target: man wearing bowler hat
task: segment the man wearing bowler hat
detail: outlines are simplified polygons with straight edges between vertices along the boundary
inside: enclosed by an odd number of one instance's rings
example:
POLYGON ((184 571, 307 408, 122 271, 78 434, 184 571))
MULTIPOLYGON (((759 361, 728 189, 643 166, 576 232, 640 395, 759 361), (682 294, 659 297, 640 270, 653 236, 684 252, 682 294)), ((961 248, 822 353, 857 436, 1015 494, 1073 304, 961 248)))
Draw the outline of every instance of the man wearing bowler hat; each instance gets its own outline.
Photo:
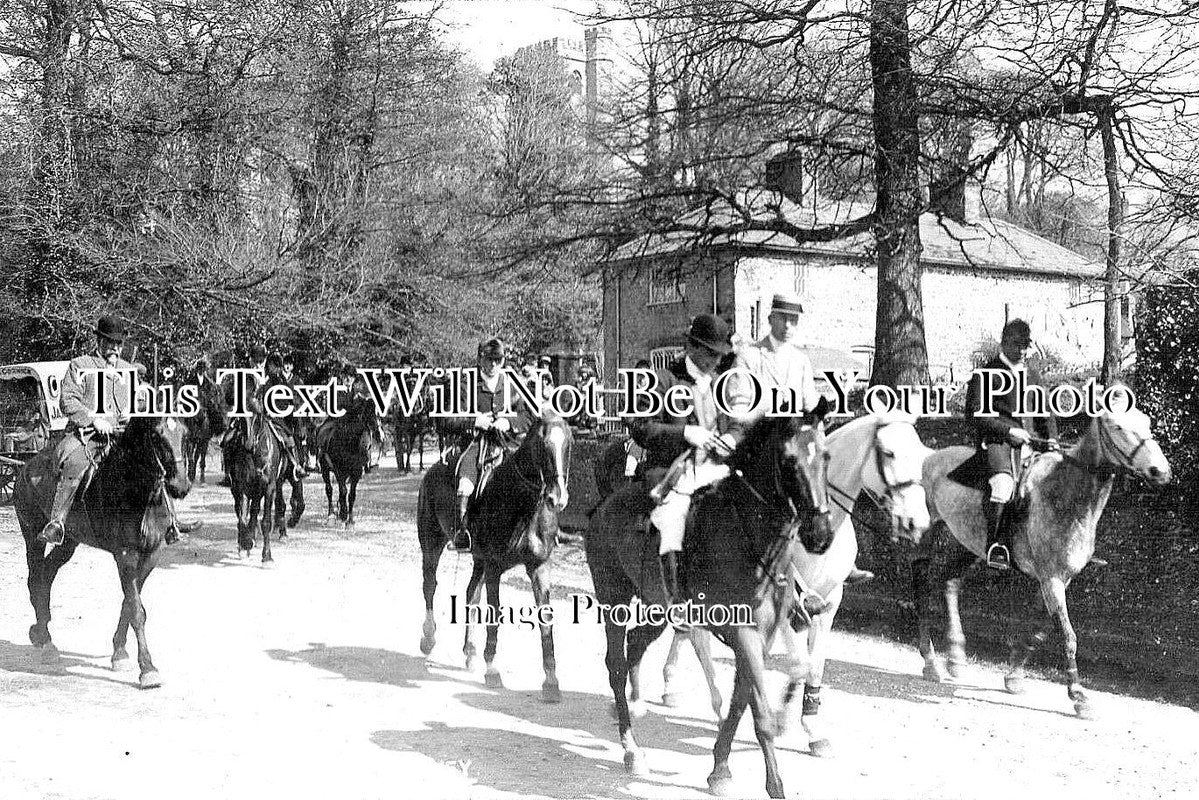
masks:
MULTIPOLYGON (((770 391, 775 388, 792 391, 797 406, 795 411, 813 411, 822 399, 816 388, 813 368, 807 356, 795 343, 803 307, 801 298, 796 293, 778 293, 773 295, 768 322, 771 331, 767 336, 739 352, 733 367, 743 369, 744 373, 735 374, 730 381, 729 408, 732 418, 724 438, 732 449, 739 444, 750 424, 762 416, 768 407, 770 391), (752 405, 755 393, 754 380, 762 390, 763 403, 755 410, 752 405), (745 373, 754 377, 752 381, 745 373)), ((874 577, 872 573, 854 566, 845 581, 851 585, 864 582, 874 577)))
POLYGON ((716 482, 728 474, 728 466, 715 458, 730 455, 733 450, 719 435, 720 420, 713 392, 713 382, 732 362, 731 328, 723 319, 711 314, 701 314, 694 319, 689 329, 683 357, 658 373, 658 382, 654 391, 662 395, 678 384, 690 386, 693 407, 687 416, 673 416, 665 407, 654 417, 635 418, 630 427, 631 436, 645 451, 644 469, 647 483, 655 486, 653 494, 659 502, 649 516, 660 537, 660 560, 667 599, 672 606, 681 603, 679 561, 692 494, 696 489, 716 482))
MULTIPOLYGON (((126 325, 116 316, 104 316, 98 322, 95 332, 97 344, 93 352, 72 359, 62 382, 60 406, 68 420, 67 433, 58 443, 55 454, 58 477, 49 521, 36 539, 44 544, 61 545, 65 537, 65 522, 84 474, 91 464, 98 461, 114 433, 127 422, 133 409, 132 387, 126 384, 124 370, 137 370, 138 366, 122 359, 120 352, 126 336, 126 325), (94 414, 98 381, 104 381, 104 413, 94 414), (108 373, 94 372, 107 369, 108 373)), ((172 523, 166 537, 168 545, 178 538, 178 527, 174 519, 172 507, 172 523)))

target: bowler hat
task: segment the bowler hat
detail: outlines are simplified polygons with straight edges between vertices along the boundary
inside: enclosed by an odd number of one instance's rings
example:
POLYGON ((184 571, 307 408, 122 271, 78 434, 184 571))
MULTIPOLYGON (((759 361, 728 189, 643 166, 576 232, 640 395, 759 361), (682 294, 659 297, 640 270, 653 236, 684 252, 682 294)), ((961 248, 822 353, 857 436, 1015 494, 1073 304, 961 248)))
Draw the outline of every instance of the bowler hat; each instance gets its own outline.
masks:
POLYGON ((730 325, 721 318, 711 314, 703 314, 698 316, 693 320, 687 338, 694 344, 700 345, 720 355, 725 355, 732 352, 730 325))
POLYGON ((119 344, 123 343, 126 335, 126 327, 123 321, 114 316, 109 315, 100 318, 95 332, 99 336, 119 344))
POLYGON ((267 356, 266 348, 261 344, 255 344, 251 346, 249 353, 251 360, 255 362, 265 360, 267 356))

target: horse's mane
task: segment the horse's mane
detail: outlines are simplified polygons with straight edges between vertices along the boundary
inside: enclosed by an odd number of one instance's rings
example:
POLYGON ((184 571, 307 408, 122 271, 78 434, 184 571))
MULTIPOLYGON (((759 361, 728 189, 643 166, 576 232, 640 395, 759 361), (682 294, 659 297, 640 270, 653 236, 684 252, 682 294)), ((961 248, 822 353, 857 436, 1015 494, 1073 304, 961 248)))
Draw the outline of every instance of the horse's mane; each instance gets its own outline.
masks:
POLYGON ((760 461, 763 449, 774 439, 791 435, 807 422, 806 417, 786 415, 787 416, 765 416, 753 423, 748 429, 744 437, 729 461, 729 466, 734 470, 745 470, 760 461))
POLYGON ((166 471, 168 480, 176 468, 175 460, 167 442, 158 431, 159 417, 134 417, 124 431, 115 440, 112 447, 97 471, 95 480, 101 483, 101 492, 110 502, 119 498, 118 506, 133 509, 143 507, 146 501, 145 492, 159 478, 153 469, 155 455, 166 471))

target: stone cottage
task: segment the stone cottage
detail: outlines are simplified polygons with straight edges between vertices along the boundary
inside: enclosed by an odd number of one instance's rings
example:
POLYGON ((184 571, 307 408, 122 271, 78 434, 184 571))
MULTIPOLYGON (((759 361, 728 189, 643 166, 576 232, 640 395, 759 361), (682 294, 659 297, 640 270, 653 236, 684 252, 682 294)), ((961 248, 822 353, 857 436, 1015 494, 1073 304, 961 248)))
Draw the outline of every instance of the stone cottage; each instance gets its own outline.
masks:
MULTIPOLYGON (((866 233, 832 242, 801 243, 778 233, 754 232, 717 237, 700 251, 692 246, 694 233, 642 237, 623 246, 605 269, 603 315, 605 375, 648 357, 658 366, 680 352, 688 322, 696 313, 715 312, 732 321, 738 339, 752 341, 766 335, 771 295, 780 290, 797 291, 805 301, 799 336, 818 371, 857 364, 867 376, 872 364, 877 293, 873 235, 866 233)), ((962 222, 931 213, 921 216, 923 308, 932 379, 960 381, 972 369, 971 356, 984 337, 996 338, 1008 318, 1022 317, 1030 323, 1038 345, 1054 352, 1073 367, 1087 367, 1101 361, 1103 342, 1103 267, 1014 224, 967 211, 962 222)), ((764 189, 758 197, 740 198, 746 207, 761 208, 764 215, 781 215, 799 228, 824 227, 866 215, 869 205, 813 199, 800 205, 764 189)), ((689 213, 683 220, 700 229, 735 221, 729 209, 706 209, 689 213)), ((1125 336, 1131 331, 1126 307, 1125 336)))

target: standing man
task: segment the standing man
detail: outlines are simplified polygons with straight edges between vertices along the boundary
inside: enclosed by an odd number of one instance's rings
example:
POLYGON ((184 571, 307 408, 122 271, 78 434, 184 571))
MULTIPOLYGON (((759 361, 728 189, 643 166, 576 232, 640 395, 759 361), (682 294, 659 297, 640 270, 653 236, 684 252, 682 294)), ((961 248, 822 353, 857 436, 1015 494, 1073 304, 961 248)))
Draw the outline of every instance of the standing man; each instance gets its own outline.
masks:
POLYGON ((683 357, 659 372, 655 392, 663 396, 674 386, 682 384, 691 387, 692 409, 687 416, 673 416, 664 408, 658 416, 637 419, 629 426, 633 440, 645 450, 645 475, 659 503, 649 516, 660 537, 660 561, 667 600, 672 606, 681 603, 679 561, 692 494, 698 488, 712 484, 728 474, 728 467, 711 456, 728 456, 733 450, 719 435, 719 418, 712 388, 713 381, 730 365, 732 350, 730 326, 722 318, 703 313, 694 319, 689 329, 683 357))
MULTIPOLYGON (((807 356, 795 343, 803 307, 800 296, 793 293, 780 293, 773 296, 768 322, 771 332, 764 338, 739 352, 734 367, 743 369, 755 378, 763 393, 762 407, 755 412, 752 406, 755 388, 752 381, 742 373, 730 381, 730 410, 733 416, 726 438, 733 449, 739 444, 750 424, 764 414, 769 401, 765 399, 773 387, 790 391, 795 403, 794 412, 814 410, 822 398, 815 386, 814 370, 807 356)), ((873 579, 873 573, 854 567, 845 579, 849 586, 873 579)))
POLYGON ((993 415, 982 417, 983 381, 988 379, 988 373, 976 370, 971 378, 966 399, 966 415, 974 431, 976 449, 985 451, 990 491, 983 508, 987 529, 985 557, 987 566, 998 571, 1007 571, 1011 566, 1010 543, 1002 523, 1004 509, 1014 494, 1016 469, 1023 447, 1031 442, 1032 434, 1038 432, 1038 426, 1051 447, 1056 446, 1057 432, 1056 420, 1052 416, 1036 418, 1018 416, 1016 412, 1019 401, 1016 380, 1017 374, 1024 373, 1026 385, 1042 385, 1040 376, 1026 366, 1025 359, 1032 349, 1030 325, 1021 319, 1012 319, 1002 329, 999 353, 982 367, 996 374, 990 385, 997 388, 1003 380, 1000 375, 1009 375, 1012 387, 1008 392, 991 394, 993 415))

